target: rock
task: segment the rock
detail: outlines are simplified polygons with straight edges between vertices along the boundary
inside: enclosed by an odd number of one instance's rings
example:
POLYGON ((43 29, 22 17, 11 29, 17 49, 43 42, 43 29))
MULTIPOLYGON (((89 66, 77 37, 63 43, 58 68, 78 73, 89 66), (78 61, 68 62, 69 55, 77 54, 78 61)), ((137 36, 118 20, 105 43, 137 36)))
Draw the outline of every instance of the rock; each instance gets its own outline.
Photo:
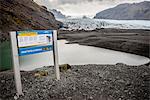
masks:
POLYGON ((6 80, 1 80, 2 83, 6 82, 4 81, 6 80))
POLYGON ((34 76, 37 77, 47 76, 48 74, 48 72, 46 71, 39 71, 35 73, 34 76))
POLYGON ((66 18, 66 16, 59 11, 55 9, 53 9, 49 11, 54 14, 55 18, 60 18, 58 19, 66 18))
POLYGON ((120 63, 116 63, 116 65, 121 66, 125 65, 126 64, 120 63))
POLYGON ((93 97, 91 95, 88 100, 93 100, 93 97))
POLYGON ((60 72, 65 72, 69 69, 71 69, 71 66, 68 64, 63 64, 59 66, 60 70, 60 72))
MULTIPOLYGON (((17 100, 19 98, 16 96, 14 96, 14 100, 17 100)), ((1 99, 0 98, 0 100, 1 100, 1 99)))
POLYGON ((144 65, 149 66, 150 66, 150 62, 149 62, 144 65))
POLYGON ((122 100, 120 97, 118 100, 122 100))

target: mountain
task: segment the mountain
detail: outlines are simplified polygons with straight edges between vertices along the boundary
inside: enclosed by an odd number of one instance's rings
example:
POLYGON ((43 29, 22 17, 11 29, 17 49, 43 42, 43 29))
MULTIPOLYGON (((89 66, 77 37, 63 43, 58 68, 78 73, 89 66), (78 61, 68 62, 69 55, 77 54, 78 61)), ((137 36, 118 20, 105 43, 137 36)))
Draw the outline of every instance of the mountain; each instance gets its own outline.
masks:
POLYGON ((66 18, 66 16, 64 15, 59 11, 55 9, 52 9, 50 12, 54 14, 55 18, 61 19, 59 18, 63 19, 61 18, 66 18))
POLYGON ((130 3, 121 4, 113 8, 107 9, 96 14, 97 15, 93 18, 98 19, 109 19, 124 20, 150 20, 150 2, 148 1, 144 1, 144 2, 129 4, 130 3))
POLYGON ((59 27, 62 23, 56 20, 55 19, 54 15, 45 8, 44 7, 39 5, 32 0, 0 0, 0 33, 2 32, 6 32, 16 30, 34 29, 58 29, 59 27))

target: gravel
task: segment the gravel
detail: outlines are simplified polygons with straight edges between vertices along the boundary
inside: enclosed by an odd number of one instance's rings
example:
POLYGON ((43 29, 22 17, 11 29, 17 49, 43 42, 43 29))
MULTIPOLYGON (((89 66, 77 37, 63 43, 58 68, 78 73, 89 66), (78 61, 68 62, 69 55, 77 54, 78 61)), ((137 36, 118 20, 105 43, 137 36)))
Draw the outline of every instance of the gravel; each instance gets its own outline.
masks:
MULTIPOLYGON (((137 66, 130 66, 123 64, 119 63, 115 65, 72 65, 70 70, 65 71, 60 73, 61 77, 59 81, 55 79, 54 69, 51 65, 51 67, 45 67, 31 71, 26 72, 24 71, 21 72, 22 78, 23 90, 24 96, 19 96, 21 97, 17 100, 149 100, 150 98, 150 66, 143 65, 137 66), (47 76, 35 77, 34 74, 38 71, 48 71, 48 75, 47 76)), ((14 83, 13 72, 11 71, 7 71, 3 72, 0 72, 0 100, 13 100, 16 92, 14 83)))

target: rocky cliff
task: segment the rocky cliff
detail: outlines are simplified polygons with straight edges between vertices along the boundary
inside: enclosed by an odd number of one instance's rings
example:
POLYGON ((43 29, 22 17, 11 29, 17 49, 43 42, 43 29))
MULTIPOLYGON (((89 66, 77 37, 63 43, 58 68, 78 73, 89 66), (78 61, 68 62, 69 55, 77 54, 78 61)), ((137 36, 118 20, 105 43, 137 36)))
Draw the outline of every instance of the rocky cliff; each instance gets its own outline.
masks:
POLYGON ((0 0, 0 38, 6 37, 4 36, 7 35, 3 33, 8 33, 8 31, 20 30, 31 29, 58 29, 61 23, 62 22, 58 22, 60 21, 55 20, 54 15, 48 11, 44 7, 37 4, 32 0, 0 0))
POLYGON ((100 12, 96 14, 97 15, 93 18, 102 19, 109 19, 124 20, 150 20, 150 3, 149 1, 146 1, 139 3, 127 4, 129 3, 121 4, 113 8, 108 9, 100 12))
POLYGON ((63 19, 61 18, 66 18, 66 16, 59 11, 55 9, 53 9, 49 11, 54 14, 55 18, 61 19, 59 18, 63 19))

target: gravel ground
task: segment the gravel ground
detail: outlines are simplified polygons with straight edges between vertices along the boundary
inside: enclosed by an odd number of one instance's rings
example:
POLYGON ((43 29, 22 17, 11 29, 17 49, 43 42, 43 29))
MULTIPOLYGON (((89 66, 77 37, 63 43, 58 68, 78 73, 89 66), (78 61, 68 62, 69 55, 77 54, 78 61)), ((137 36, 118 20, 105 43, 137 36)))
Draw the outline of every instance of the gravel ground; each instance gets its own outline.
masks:
MULTIPOLYGON (((72 68, 64 72, 61 72, 61 80, 57 81, 55 78, 54 72, 54 68, 52 67, 43 67, 43 68, 28 72, 21 72, 22 78, 24 96, 20 96, 19 100, 150 100, 150 66, 143 65, 139 66, 130 66, 117 63, 119 64, 113 65, 74 65, 70 67, 72 68), (38 70, 43 70, 48 71, 48 76, 36 77, 34 75, 37 71, 38 70)), ((15 93, 15 88, 14 83, 13 72, 11 71, 6 71, 4 72, 0 72, 0 100, 13 100, 15 93)))

